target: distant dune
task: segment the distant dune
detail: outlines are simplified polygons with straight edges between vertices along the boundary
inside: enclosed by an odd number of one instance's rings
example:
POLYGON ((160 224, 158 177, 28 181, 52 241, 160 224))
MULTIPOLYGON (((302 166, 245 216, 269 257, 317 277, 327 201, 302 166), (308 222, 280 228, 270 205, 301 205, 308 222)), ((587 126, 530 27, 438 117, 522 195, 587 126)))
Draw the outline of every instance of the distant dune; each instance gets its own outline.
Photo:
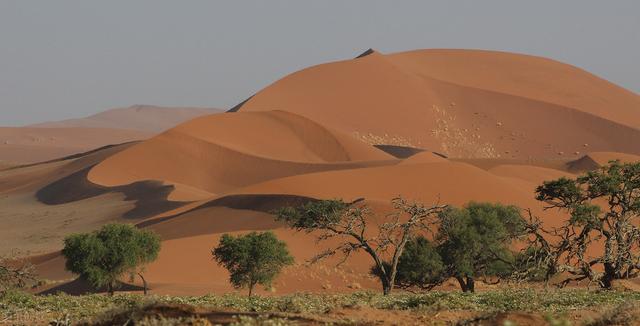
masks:
MULTIPOLYGON (((96 139, 104 130, 111 137, 130 131, 117 140, 139 137, 145 141, 100 149, 82 156, 19 168, 0 170, 0 206, 0 217, 16 232, 0 231, 4 251, 17 247, 51 255, 38 257, 37 269, 44 278, 66 282, 73 276, 64 271, 64 259, 56 253, 65 234, 94 229, 109 221, 129 222, 156 231, 164 240, 159 259, 148 266, 147 277, 154 293, 198 294, 233 291, 226 271, 211 261, 210 250, 224 232, 237 234, 255 230, 272 230, 288 244, 297 262, 274 282, 277 293, 300 291, 331 292, 378 288, 377 282, 368 275, 369 261, 360 253, 337 269, 332 260, 315 266, 305 266, 304 261, 324 248, 309 235, 285 229, 271 214, 276 208, 317 199, 341 198, 348 200, 363 198, 377 213, 370 222, 376 222, 390 212, 389 200, 399 195, 429 204, 437 202, 459 206, 473 200, 518 205, 541 217, 547 227, 557 226, 567 216, 544 208, 534 197, 534 187, 547 180, 566 177, 602 166, 612 159, 640 161, 640 96, 577 68, 545 58, 499 52, 468 50, 421 50, 386 55, 372 50, 354 59, 324 64, 301 70, 274 82, 225 114, 213 114, 189 118, 209 111, 193 111, 168 118, 170 110, 141 107, 122 109, 83 119, 60 122, 65 128, 14 128, 13 133, 62 131, 60 144, 75 144, 74 151, 102 141, 116 142, 113 138, 96 139), (115 126, 125 129, 97 129, 92 127, 115 126)), ((55 134, 6 139, 23 147, 54 148, 55 134)), ((48 291, 77 287, 77 282, 69 282, 48 291)))
POLYGON ((221 112, 215 109, 191 108, 174 108, 138 105, 127 108, 108 110, 86 118, 43 123, 33 125, 25 127, 0 127, 0 161, 5 161, 9 164, 26 164, 50 160, 90 150, 107 145, 146 139, 159 132, 196 117, 221 112))
POLYGON ((147 105, 135 105, 130 107, 113 109, 107 110, 85 118, 40 123, 28 126, 30 127, 45 128, 109 128, 134 130, 155 133, 163 131, 183 122, 199 116, 223 112, 222 110, 210 108, 167 107, 154 106, 147 105))
POLYGON ((153 133, 131 130, 96 128, 41 128, 19 127, 0 127, 0 160, 16 165, 46 161, 86 151, 110 144, 115 144, 145 139, 150 137, 153 133))

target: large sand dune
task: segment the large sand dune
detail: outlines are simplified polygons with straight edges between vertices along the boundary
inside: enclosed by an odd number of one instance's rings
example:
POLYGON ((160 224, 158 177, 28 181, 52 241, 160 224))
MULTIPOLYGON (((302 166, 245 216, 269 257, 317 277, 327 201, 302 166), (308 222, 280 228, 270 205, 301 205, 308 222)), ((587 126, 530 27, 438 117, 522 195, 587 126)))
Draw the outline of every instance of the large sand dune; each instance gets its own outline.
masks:
POLYGON ((289 75, 260 91, 235 109, 241 111, 285 110, 297 113, 356 136, 369 143, 414 146, 440 152, 453 157, 510 157, 517 158, 567 156, 577 156, 588 147, 588 151, 612 151, 640 153, 639 144, 626 141, 640 137, 640 96, 577 68, 554 61, 535 57, 497 52, 457 50, 426 50, 386 55, 375 52, 360 58, 314 66, 289 75))

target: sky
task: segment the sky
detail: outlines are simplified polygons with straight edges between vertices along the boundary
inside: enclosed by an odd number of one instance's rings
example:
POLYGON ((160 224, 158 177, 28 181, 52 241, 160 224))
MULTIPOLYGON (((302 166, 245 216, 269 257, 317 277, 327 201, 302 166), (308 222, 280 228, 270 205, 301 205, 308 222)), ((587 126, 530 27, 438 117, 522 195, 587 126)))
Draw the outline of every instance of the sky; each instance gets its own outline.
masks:
POLYGON ((120 0, 100 1, 73 0, 0 0, 0 126, 17 126, 46 121, 86 116, 106 109, 141 104, 229 108, 285 75, 315 64, 352 58, 370 47, 384 53, 426 48, 469 48, 507 51, 548 57, 580 67, 637 93, 640 87, 640 0, 553 0, 519 1, 508 0, 428 1, 325 0, 319 1, 283 0, 229 1, 120 0))

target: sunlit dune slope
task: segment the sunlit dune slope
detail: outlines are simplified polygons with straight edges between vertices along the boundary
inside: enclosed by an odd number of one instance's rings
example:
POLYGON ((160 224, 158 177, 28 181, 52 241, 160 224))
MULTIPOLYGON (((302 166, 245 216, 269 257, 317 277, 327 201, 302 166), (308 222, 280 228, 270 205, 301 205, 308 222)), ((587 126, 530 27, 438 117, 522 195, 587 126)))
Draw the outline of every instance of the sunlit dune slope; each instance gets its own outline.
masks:
POLYGON ((389 55, 394 62, 415 73, 455 84, 528 98, 572 108, 625 125, 640 129, 640 96, 579 68, 571 65, 542 57, 494 51, 470 50, 429 49, 398 53, 389 55))
POLYGON ((375 52, 361 58, 318 65, 290 74, 260 91, 235 109, 241 112, 279 109, 296 113, 350 134, 368 143, 410 146, 443 153, 451 157, 481 158, 577 157, 588 147, 589 151, 611 151, 640 153, 640 144, 626 140, 640 138, 640 96, 574 67, 554 61, 531 56, 487 51, 449 50, 424 50, 385 55, 375 52))
POLYGON ((115 186, 143 180, 158 180, 182 184, 217 194, 251 184, 281 177, 309 172, 396 163, 393 157, 373 147, 325 128, 308 119, 286 112, 273 111, 253 113, 232 113, 208 116, 192 120, 109 158, 92 169, 88 176, 91 181, 102 185, 115 186))

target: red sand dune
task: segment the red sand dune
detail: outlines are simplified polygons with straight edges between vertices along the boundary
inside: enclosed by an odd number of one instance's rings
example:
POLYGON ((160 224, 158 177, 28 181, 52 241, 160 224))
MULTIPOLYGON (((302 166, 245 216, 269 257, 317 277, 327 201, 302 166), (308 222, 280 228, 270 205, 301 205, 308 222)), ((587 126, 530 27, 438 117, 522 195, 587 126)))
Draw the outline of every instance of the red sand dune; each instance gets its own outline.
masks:
POLYGON ((147 105, 136 105, 126 108, 119 108, 107 110, 85 118, 39 123, 28 127, 49 128, 102 128, 123 129, 143 131, 157 133, 175 126, 180 123, 187 121, 200 116, 223 112, 222 110, 205 108, 164 107, 147 105))
POLYGON ((612 151, 640 153, 640 143, 626 141, 640 137, 640 96, 574 67, 550 60, 529 56, 497 52, 460 50, 425 50, 386 55, 375 52, 361 58, 319 65, 293 73, 267 87, 235 109, 246 112, 278 109, 297 113, 329 126, 354 135, 369 143, 413 146, 443 153, 451 157, 508 157, 512 158, 576 156, 588 146, 589 151, 612 151))
POLYGON ((419 74, 454 84, 522 97, 550 103, 578 110, 638 129, 640 125, 640 99, 638 95, 576 67, 550 59, 534 56, 495 51, 434 49, 403 52, 389 55, 392 60, 407 69, 419 74))
POLYGON ((391 156, 373 147, 325 128, 308 119, 290 113, 274 111, 261 113, 232 113, 202 117, 183 124, 149 140, 111 157, 95 167, 88 176, 92 182, 108 186, 121 185, 148 179, 164 181, 175 184, 181 184, 218 194, 255 183, 286 176, 317 171, 384 164, 392 164, 396 162, 391 156))

